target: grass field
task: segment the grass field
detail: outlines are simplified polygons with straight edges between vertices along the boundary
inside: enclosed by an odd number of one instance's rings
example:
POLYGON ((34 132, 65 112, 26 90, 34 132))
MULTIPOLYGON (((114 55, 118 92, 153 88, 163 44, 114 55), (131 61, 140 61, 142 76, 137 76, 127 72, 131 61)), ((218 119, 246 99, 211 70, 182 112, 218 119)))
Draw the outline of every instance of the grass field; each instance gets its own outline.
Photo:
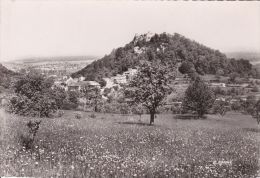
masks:
POLYGON ((259 137, 260 131, 257 126, 256 121, 249 116, 233 113, 229 113, 223 118, 219 116, 211 115, 205 120, 179 120, 175 119, 174 115, 158 115, 153 126, 149 126, 149 116, 142 116, 141 120, 138 116, 127 116, 107 114, 96 114, 96 118, 91 118, 89 113, 83 113, 82 119, 75 119, 73 112, 66 112, 62 118, 43 119, 38 133, 33 150, 25 150, 19 144, 19 135, 24 132, 26 128, 25 124, 30 120, 37 120, 37 118, 28 118, 9 115, 1 111, 0 115, 1 119, 0 175, 11 176, 57 177, 171 177, 253 177, 257 175, 259 154, 259 137))

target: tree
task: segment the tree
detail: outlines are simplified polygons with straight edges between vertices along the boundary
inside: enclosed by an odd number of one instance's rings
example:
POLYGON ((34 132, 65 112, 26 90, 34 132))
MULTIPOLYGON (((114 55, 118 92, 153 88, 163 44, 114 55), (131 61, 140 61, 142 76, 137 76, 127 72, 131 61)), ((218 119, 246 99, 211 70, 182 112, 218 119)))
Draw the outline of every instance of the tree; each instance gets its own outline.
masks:
POLYGON ((234 72, 230 74, 229 77, 229 81, 232 83, 236 83, 236 80, 238 76, 239 78, 239 74, 235 72, 234 72))
POLYGON ((173 68, 169 67, 169 65, 165 64, 158 60, 154 59, 155 60, 145 61, 140 65, 139 70, 136 76, 130 82, 125 92, 127 98, 129 98, 131 103, 135 105, 141 104, 143 106, 149 111, 150 115, 150 124, 153 125, 155 116, 157 109, 165 103, 165 99, 172 90, 170 86, 169 87, 170 82, 174 77, 172 70, 173 68))
POLYGON ((254 113, 252 113, 252 115, 255 119, 256 118, 258 125, 260 122, 260 100, 258 100, 255 105, 254 108, 254 113))
POLYGON ((215 97, 213 92, 203 81, 203 80, 198 77, 197 77, 193 83, 188 87, 185 93, 185 95, 182 108, 183 106, 184 111, 190 111, 188 110, 195 111, 196 111, 199 117, 202 118, 205 113, 211 108, 215 100, 215 97))
POLYGON ((14 86, 15 96, 11 98, 9 107, 10 111, 16 114, 42 117, 49 117, 51 113, 55 112, 58 109, 56 104, 56 100, 54 99, 52 94, 53 92, 52 86, 54 81, 53 80, 42 75, 36 72, 31 72, 27 74, 22 76, 15 82, 14 86))
POLYGON ((73 110, 77 108, 79 104, 79 100, 78 99, 80 95, 81 94, 77 91, 67 91, 66 93, 66 97, 63 102, 62 104, 62 108, 61 109, 69 110, 73 110))
POLYGON ((218 69, 216 72, 215 79, 216 77, 216 80, 220 81, 222 75, 223 76, 224 75, 224 71, 222 69, 218 69))
POLYGON ((195 68, 192 62, 186 61, 182 62, 182 63, 179 68, 179 71, 183 74, 188 74, 196 72, 195 68))
POLYGON ((102 88, 106 86, 107 84, 107 83, 102 77, 99 82, 99 83, 102 88))
POLYGON ((63 109, 63 107, 65 100, 67 96, 67 94, 65 90, 66 89, 62 89, 64 88, 54 86, 52 90, 53 90, 52 93, 49 93, 53 96, 51 97, 54 98, 56 102, 56 105, 58 109, 63 109))
POLYGON ((254 95, 251 95, 247 96, 246 100, 242 102, 242 106, 245 113, 251 114, 254 113, 255 108, 257 101, 255 96, 254 95))
POLYGON ((94 86, 87 85, 83 87, 81 91, 86 99, 86 104, 92 107, 93 107, 95 112, 98 112, 99 108, 98 107, 101 102, 102 98, 101 92, 99 88, 94 86))

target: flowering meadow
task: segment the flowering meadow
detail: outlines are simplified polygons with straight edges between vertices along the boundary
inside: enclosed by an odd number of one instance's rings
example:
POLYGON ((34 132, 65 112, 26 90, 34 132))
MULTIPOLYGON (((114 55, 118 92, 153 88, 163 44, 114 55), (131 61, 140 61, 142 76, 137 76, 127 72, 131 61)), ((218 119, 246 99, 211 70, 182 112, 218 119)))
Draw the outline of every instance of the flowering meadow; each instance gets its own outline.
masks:
POLYGON ((19 139, 19 135, 26 131, 26 123, 30 120, 41 120, 38 118, 31 118, 5 114, 1 116, 0 176, 52 177, 163 177, 175 177, 200 178, 207 177, 211 178, 218 177, 255 177, 258 173, 259 166, 258 162, 259 156, 259 136, 260 132, 255 120, 248 116, 234 113, 229 113, 224 117, 213 115, 209 115, 207 119, 203 120, 182 120, 178 119, 173 115, 158 115, 153 126, 149 126, 149 116, 145 115, 140 118, 137 116, 109 114, 96 114, 96 118, 90 117, 91 113, 83 112, 81 119, 76 119, 73 112, 65 111, 65 115, 60 118, 43 118, 32 149, 27 150, 21 146, 19 139))

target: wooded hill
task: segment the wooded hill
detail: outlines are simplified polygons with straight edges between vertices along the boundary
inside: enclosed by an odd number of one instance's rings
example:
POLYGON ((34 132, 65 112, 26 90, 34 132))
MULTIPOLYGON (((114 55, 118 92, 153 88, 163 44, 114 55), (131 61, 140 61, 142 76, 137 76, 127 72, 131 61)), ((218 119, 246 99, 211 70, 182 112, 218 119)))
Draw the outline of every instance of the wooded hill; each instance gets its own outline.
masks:
POLYGON ((120 47, 114 50, 108 55, 106 55, 102 58, 93 62, 78 72, 72 74, 72 77, 77 77, 82 76, 86 77, 86 80, 94 80, 98 81, 104 77, 110 77, 124 72, 129 68, 136 68, 141 60, 152 60, 151 55, 155 55, 166 60, 177 63, 190 62, 194 67, 196 72, 201 75, 208 74, 214 74, 221 73, 221 75, 228 75, 232 73, 236 73, 242 77, 256 77, 258 76, 257 72, 249 61, 244 59, 230 59, 226 57, 226 55, 217 50, 212 49, 176 33, 173 35, 165 33, 160 34, 155 34, 151 36, 148 34, 136 35, 132 41, 123 47, 120 47))

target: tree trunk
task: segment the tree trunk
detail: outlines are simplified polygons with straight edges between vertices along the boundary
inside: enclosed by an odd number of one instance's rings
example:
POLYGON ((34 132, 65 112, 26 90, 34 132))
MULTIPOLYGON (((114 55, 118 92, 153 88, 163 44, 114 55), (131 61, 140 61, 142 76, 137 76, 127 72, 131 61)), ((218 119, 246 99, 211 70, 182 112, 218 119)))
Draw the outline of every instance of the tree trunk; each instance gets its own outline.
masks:
POLYGON ((256 117, 258 125, 260 122, 260 116, 258 112, 257 111, 257 116, 256 117))
POLYGON ((152 112, 150 114, 150 125, 153 125, 154 123, 155 114, 156 113, 152 112))
POLYGON ((198 118, 201 119, 203 118, 204 112, 201 110, 199 110, 198 113, 198 118))

